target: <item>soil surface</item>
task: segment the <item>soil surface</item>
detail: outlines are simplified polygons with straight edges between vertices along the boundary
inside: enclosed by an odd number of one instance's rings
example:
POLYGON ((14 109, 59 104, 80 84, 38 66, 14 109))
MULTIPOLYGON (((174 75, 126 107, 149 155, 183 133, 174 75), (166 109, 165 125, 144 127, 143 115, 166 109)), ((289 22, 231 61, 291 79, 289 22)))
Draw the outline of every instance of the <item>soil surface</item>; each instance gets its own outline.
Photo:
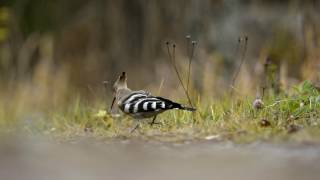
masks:
POLYGON ((40 139, 20 138, 2 139, 0 149, 0 177, 4 180, 62 180, 129 179, 145 180, 154 179, 182 179, 186 180, 201 179, 236 179, 283 180, 318 179, 320 175, 320 146, 307 144, 303 145, 274 145, 263 143, 258 143, 243 145, 236 145, 230 142, 205 141, 197 142, 167 143, 156 141, 147 141, 136 139, 123 139, 119 138, 106 140, 99 140, 87 138, 79 138, 78 140, 67 142, 59 142, 40 139))

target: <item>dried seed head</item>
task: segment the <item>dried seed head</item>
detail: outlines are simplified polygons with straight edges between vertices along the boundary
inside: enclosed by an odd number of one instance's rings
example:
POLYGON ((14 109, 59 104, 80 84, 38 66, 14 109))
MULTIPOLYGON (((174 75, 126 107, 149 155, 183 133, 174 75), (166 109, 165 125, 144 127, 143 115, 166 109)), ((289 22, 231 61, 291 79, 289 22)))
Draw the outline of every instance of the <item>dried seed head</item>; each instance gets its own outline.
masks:
POLYGON ((196 45, 197 43, 197 41, 192 41, 192 45, 196 45))
POLYGON ((170 44, 169 41, 166 41, 166 45, 169 45, 170 44))
POLYGON ((262 100, 260 98, 256 98, 253 103, 253 107, 256 109, 262 109, 264 104, 262 100))
POLYGON ((173 46, 174 49, 176 46, 176 44, 171 45, 173 46))

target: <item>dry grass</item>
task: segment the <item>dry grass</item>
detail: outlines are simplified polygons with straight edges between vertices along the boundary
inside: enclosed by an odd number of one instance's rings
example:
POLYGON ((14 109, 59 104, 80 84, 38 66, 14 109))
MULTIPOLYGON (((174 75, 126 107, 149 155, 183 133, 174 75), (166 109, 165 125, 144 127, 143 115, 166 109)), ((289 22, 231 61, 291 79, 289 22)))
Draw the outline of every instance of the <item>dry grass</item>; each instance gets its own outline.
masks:
POLYGON ((75 96, 60 107, 55 105, 50 109, 36 105, 24 104, 23 98, 18 97, 11 101, 1 101, 0 107, 0 128, 3 133, 11 133, 22 132, 31 135, 43 135, 56 138, 60 140, 66 140, 82 136, 101 138, 124 137, 135 137, 165 141, 204 140, 230 140, 236 142, 249 142, 258 141, 285 142, 287 141, 320 143, 320 93, 308 82, 304 82, 298 86, 291 88, 289 91, 276 96, 270 95, 266 96, 263 100, 264 104, 261 109, 254 108, 252 104, 255 98, 254 96, 248 97, 223 98, 217 101, 198 100, 196 104, 198 111, 193 114, 187 112, 175 110, 169 111, 158 116, 158 120, 162 124, 151 127, 147 122, 141 122, 141 128, 133 133, 128 133, 131 127, 132 119, 128 117, 124 116, 113 118, 105 111, 105 100, 98 100, 90 103, 79 96, 75 96), (193 118, 197 119, 194 123, 193 118))

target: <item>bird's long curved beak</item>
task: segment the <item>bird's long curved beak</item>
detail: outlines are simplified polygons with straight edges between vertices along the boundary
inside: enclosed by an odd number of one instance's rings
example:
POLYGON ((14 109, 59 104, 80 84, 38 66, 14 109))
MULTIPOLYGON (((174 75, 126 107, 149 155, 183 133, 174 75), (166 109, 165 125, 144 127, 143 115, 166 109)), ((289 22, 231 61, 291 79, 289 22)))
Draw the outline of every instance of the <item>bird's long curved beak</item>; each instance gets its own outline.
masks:
POLYGON ((114 97, 111 104, 110 111, 112 111, 114 104, 116 98, 114 97))

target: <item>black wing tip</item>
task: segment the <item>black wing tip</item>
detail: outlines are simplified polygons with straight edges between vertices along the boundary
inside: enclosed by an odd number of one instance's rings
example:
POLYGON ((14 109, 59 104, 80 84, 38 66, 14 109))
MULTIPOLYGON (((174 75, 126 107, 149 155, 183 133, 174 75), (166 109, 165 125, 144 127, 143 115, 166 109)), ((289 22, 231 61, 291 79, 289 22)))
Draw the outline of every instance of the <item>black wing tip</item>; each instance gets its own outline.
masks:
POLYGON ((175 108, 183 110, 191 111, 192 112, 196 111, 196 108, 191 107, 187 107, 180 104, 172 101, 168 99, 161 97, 157 96, 159 97, 155 97, 158 99, 165 102, 166 103, 170 104, 171 106, 170 105, 169 109, 173 109, 175 108))
POLYGON ((190 112, 195 112, 196 110, 196 108, 190 107, 182 107, 183 110, 192 111, 190 112))

